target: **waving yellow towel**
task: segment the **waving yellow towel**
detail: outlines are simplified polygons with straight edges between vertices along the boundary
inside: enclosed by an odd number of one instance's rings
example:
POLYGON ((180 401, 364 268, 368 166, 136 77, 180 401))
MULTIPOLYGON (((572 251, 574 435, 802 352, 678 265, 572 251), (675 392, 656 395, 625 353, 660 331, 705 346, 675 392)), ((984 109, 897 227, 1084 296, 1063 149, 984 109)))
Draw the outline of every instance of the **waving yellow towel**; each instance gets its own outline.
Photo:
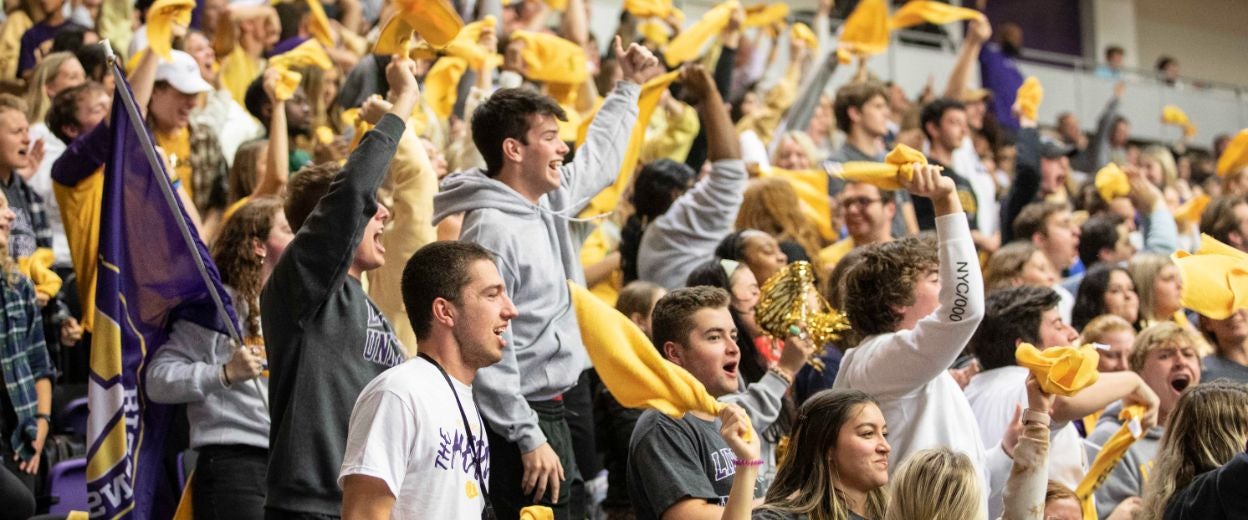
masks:
POLYGON ((953 6, 943 2, 926 0, 913 0, 906 3, 895 12, 889 22, 889 29, 895 30, 925 23, 941 25, 957 21, 984 18, 983 14, 976 10, 953 6))
POLYGON ((791 27, 791 38, 801 41, 805 44, 808 49, 814 49, 818 47, 818 38, 810 27, 803 23, 797 22, 791 27))
POLYGON ((1101 197, 1105 202, 1109 202, 1118 197, 1124 197, 1128 195, 1130 191, 1130 185, 1127 176, 1116 164, 1111 162, 1099 170, 1095 177, 1095 185, 1098 192, 1101 197))
MULTIPOLYGON (((839 45, 840 49, 850 54, 862 57, 883 53, 887 48, 889 41, 888 12, 885 0, 862 0, 847 19, 843 27, 839 45)), ((842 62, 845 62, 845 54, 841 52, 842 62)))
POLYGON ((781 2, 766 4, 757 4, 746 8, 746 17, 743 23, 744 27, 748 28, 768 26, 781 22, 787 17, 790 11, 790 5, 781 2))
POLYGON ((639 18, 655 17, 665 19, 671 16, 676 16, 679 20, 683 21, 684 17, 682 12, 679 9, 675 8, 670 0, 625 0, 623 7, 625 11, 639 18))
POLYGON ((396 5, 399 9, 398 15, 425 40, 436 47, 441 47, 446 45, 455 38, 460 30, 464 25, 457 12, 446 0, 397 0, 396 5))
POLYGON ((511 39, 524 42, 521 56, 526 65, 525 76, 530 80, 556 83, 579 84, 589 79, 586 55, 582 47, 573 42, 551 34, 520 30, 511 33, 511 39))
POLYGON ((1238 132, 1230 142, 1224 152, 1218 159, 1216 173, 1224 178, 1227 174, 1238 171, 1248 165, 1248 128, 1238 132))
POLYGON ((1052 347, 1042 351, 1028 343, 1021 343, 1016 350, 1016 360, 1019 365, 1029 369, 1036 378, 1045 393, 1069 397, 1074 395, 1083 389, 1095 383, 1099 377, 1098 367, 1099 355, 1093 345, 1086 345, 1079 347, 1052 347))
POLYGON ((1162 123, 1181 127, 1187 137, 1193 137, 1196 133, 1196 127, 1190 120, 1185 112, 1175 105, 1166 105, 1163 107, 1162 118, 1162 123))
POLYGON ((1177 223, 1186 224, 1199 223, 1202 213, 1211 201, 1211 197, 1206 194, 1200 194, 1185 202, 1175 210, 1174 216, 1177 223))
POLYGON ((863 182, 871 184, 885 190, 893 190, 902 189, 902 181, 908 181, 913 175, 912 167, 913 163, 928 164, 927 159, 922 153, 903 144, 898 144, 886 157, 884 163, 857 161, 843 163, 840 170, 830 173, 851 182, 863 182))
POLYGON ((697 58, 703 46, 712 38, 726 28, 734 12, 740 5, 737 0, 729 0, 713 8, 692 26, 686 29, 673 38, 666 49, 665 59, 669 67, 673 67, 697 58))
POLYGON ((1020 115, 1025 119, 1033 121, 1038 121, 1038 111, 1043 98, 1044 90, 1038 79, 1034 76, 1029 76, 1017 90, 1016 101, 1019 107, 1020 115))
POLYGON ((1194 255, 1184 251, 1176 251, 1172 256, 1179 269, 1183 283, 1181 298, 1182 305, 1212 319, 1227 319, 1235 310, 1248 308, 1248 255, 1207 235, 1202 234, 1200 248, 1194 255))
POLYGON ((425 89, 421 96, 439 118, 447 119, 451 116, 458 94, 457 88, 460 80, 468 67, 468 63, 465 59, 449 56, 443 56, 437 60, 427 73, 425 79, 425 89))
POLYGON ((146 28, 149 48, 165 61, 172 61, 172 27, 175 23, 184 27, 190 24, 192 12, 196 4, 193 0, 156 0, 151 6, 148 11, 146 28))
POLYGON ((333 64, 321 43, 315 39, 310 39, 287 52, 273 57, 269 61, 269 67, 279 71, 280 77, 274 93, 276 98, 280 101, 289 100, 298 87, 302 79, 302 74, 292 69, 313 67, 325 70, 332 68, 333 64))

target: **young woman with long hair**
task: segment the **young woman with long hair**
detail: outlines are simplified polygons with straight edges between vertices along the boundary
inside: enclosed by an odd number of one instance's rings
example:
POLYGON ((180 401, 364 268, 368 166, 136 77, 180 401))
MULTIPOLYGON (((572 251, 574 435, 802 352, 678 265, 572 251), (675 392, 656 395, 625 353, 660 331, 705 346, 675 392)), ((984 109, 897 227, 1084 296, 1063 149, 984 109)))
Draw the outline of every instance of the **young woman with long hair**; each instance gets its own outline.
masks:
POLYGON ((1107 314, 1115 315, 1133 324, 1139 321, 1141 309, 1141 296, 1136 293, 1135 284, 1127 269, 1117 265, 1101 263, 1094 266, 1087 271, 1079 286, 1072 312, 1072 326, 1077 330, 1081 330, 1096 317, 1107 314))
POLYGON ((235 345, 230 337, 184 320, 175 322, 168 342, 157 351, 146 374, 153 401, 187 404, 191 447, 200 452, 192 486, 195 519, 260 519, 264 517, 265 479, 268 458, 270 419, 267 409, 267 379, 253 380, 264 375, 264 349, 259 310, 259 293, 292 236, 280 199, 260 196, 244 204, 224 224, 211 252, 239 316, 245 345, 235 345))

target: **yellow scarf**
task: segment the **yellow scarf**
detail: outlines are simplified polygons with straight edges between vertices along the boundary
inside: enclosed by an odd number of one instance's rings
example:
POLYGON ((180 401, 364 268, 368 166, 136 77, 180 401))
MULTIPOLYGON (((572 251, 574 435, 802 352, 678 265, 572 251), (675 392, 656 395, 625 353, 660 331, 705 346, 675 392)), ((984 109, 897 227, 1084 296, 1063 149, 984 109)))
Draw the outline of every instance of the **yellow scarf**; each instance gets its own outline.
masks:
POLYGON ((1118 417, 1123 421, 1122 427, 1109 438, 1103 446, 1093 462, 1091 467, 1076 489, 1076 494, 1081 502, 1085 518, 1097 518, 1093 500, 1093 494, 1104 482, 1132 444, 1145 434, 1138 420, 1144 414, 1144 407, 1140 405, 1132 405, 1124 408, 1118 417))

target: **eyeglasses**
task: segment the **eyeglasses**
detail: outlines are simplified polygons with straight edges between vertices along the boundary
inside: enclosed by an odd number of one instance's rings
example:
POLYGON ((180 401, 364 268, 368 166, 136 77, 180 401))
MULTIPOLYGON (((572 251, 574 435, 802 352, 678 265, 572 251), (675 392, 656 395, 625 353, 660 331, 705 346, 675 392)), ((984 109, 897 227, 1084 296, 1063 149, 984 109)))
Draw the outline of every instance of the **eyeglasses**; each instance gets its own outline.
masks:
POLYGON ((881 202, 881 199, 877 198, 861 197, 846 197, 841 200, 842 207, 847 208, 855 206, 867 207, 872 204, 881 202))

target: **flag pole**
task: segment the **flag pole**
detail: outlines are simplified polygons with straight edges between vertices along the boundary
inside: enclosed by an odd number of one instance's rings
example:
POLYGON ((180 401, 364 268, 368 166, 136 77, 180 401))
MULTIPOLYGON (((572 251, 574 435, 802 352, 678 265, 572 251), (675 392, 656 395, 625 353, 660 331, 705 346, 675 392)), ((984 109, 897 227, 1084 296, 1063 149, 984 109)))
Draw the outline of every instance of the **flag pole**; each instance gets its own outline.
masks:
MULTIPOLYGON (((150 135, 146 130, 146 124, 137 106, 125 77, 121 70, 118 57, 114 53, 109 41, 105 39, 98 43, 104 47, 104 52, 124 107, 133 124, 136 135, 153 172, 158 172, 160 179, 157 183, 166 202, 171 211, 178 229, 188 249, 193 252, 191 256, 214 304, 221 322, 227 324, 231 338, 241 349, 245 346, 241 332, 226 310, 224 302, 209 274, 193 237, 174 194, 164 165, 157 155, 150 135)), ((267 411, 269 406, 258 379, 253 377, 253 381, 267 411)), ((259 309, 249 309, 251 313, 259 309)))

